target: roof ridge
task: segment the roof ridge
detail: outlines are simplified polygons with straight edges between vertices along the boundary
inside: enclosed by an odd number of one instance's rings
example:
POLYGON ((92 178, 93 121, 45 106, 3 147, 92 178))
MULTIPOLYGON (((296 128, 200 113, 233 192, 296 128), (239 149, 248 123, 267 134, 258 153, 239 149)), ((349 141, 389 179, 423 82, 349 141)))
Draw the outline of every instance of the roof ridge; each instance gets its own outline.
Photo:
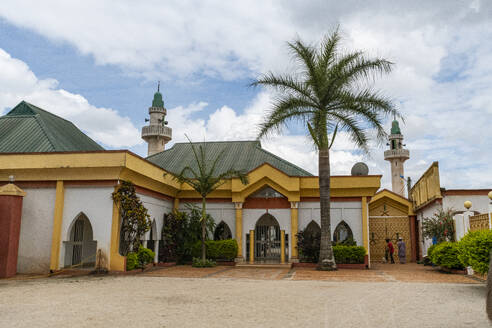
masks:
POLYGON ((69 123, 70 123, 75 126, 72 122, 62 117, 52 113, 37 106, 25 101, 22 101, 25 103, 32 108, 32 109, 41 111, 43 114, 47 114, 51 116, 53 116, 57 118, 65 121, 69 123))
POLYGON ((279 160, 284 163, 285 163, 290 166, 302 171, 310 176, 313 176, 313 174, 312 174, 298 166, 276 155, 266 150, 261 147, 258 148, 258 149, 279 160))
POLYGON ((55 152, 57 149, 55 145, 50 135, 47 131, 47 128, 43 121, 40 119, 40 115, 38 114, 33 115, 33 116, 36 122, 40 127, 40 128, 50 144, 55 152))

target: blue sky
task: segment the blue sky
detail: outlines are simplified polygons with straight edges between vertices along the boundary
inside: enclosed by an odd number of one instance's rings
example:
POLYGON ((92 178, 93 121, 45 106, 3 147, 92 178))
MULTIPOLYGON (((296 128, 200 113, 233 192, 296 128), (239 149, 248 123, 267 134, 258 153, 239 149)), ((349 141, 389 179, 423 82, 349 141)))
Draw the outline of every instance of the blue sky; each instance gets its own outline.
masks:
MULTIPOLYGON (((322 36, 340 26, 346 49, 362 49, 372 56, 383 56, 396 64, 391 75, 376 81, 376 87, 395 100, 406 119, 401 128, 412 157, 406 164, 406 174, 415 181, 433 161, 440 161, 442 185, 448 188, 492 188, 492 176, 489 163, 492 155, 492 135, 489 127, 492 120, 492 42, 491 3, 484 1, 414 1, 410 2, 378 1, 313 1, 298 3, 252 1, 248 3, 225 3, 211 0, 195 4, 179 1, 134 3, 130 1, 117 2, 88 0, 84 2, 47 0, 41 4, 23 0, 1 2, 0 8, 0 114, 24 99, 70 120, 107 148, 128 148, 145 157, 146 146, 138 136, 159 79, 175 141, 185 141, 185 132, 194 140, 242 140, 255 138, 258 124, 270 105, 273 93, 247 86, 259 74, 272 70, 278 74, 295 70, 285 43, 297 37, 312 43, 318 42, 322 36)), ((266 149, 312 172, 317 173, 317 156, 302 128, 292 127, 283 133, 261 141, 266 149)), ((351 166, 358 161, 368 162, 371 174, 383 174, 383 187, 389 187, 389 165, 383 158, 384 146, 373 144, 369 155, 360 154, 343 134, 337 140, 332 156, 332 169, 335 174, 349 174, 351 166)))

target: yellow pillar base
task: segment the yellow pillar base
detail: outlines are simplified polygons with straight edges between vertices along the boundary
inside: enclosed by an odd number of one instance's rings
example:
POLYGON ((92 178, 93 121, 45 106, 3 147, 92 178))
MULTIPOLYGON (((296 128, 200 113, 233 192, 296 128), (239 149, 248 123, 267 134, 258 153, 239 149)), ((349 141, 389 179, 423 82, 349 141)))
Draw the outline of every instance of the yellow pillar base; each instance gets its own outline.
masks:
POLYGON ((254 230, 250 230, 249 237, 249 243, 250 241, 249 250, 249 261, 250 263, 254 263, 254 235, 255 231, 254 230))
POLYGON ((285 262, 285 230, 281 230, 281 263, 284 264, 285 262))

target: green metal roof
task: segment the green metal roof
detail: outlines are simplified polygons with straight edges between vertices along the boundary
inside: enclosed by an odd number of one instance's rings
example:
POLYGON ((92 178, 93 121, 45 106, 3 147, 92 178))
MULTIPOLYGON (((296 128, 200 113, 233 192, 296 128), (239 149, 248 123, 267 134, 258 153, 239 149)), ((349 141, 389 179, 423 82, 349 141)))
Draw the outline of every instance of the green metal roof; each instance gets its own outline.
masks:
POLYGON ((8 113, 4 116, 0 117, 0 153, 29 152, 48 152, 71 151, 86 151, 103 150, 105 149, 94 141, 77 128, 74 124, 64 119, 26 102, 22 101, 8 113))
POLYGON ((160 107, 160 108, 164 107, 164 103, 162 98, 162 94, 160 92, 156 92, 154 95, 154 97, 152 103, 152 107, 160 107))
MULTIPOLYGON (((211 162, 223 151, 223 158, 217 163, 216 172, 217 175, 231 169, 242 170, 248 172, 266 163, 267 163, 290 176, 312 176, 312 174, 285 160, 261 148, 261 143, 258 141, 226 141, 222 142, 209 142, 193 143, 196 149, 201 145, 205 145, 205 152, 207 157, 211 162)), ((169 149, 151 156, 147 157, 147 160, 174 174, 179 174, 185 166, 189 166, 193 168, 197 168, 190 143, 176 143, 169 149)))

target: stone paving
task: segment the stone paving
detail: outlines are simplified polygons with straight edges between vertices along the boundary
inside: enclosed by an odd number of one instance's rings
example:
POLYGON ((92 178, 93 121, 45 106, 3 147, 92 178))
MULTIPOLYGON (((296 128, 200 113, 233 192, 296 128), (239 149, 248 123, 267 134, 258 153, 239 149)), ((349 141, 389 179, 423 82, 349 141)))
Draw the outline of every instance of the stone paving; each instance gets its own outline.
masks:
POLYGON ((476 284, 483 283, 478 280, 464 275, 444 273, 434 268, 413 263, 403 264, 373 264, 370 270, 342 269, 330 272, 324 271, 319 271, 314 268, 294 268, 290 269, 276 268, 239 268, 235 267, 219 266, 212 268, 194 268, 190 266, 179 266, 164 268, 155 268, 151 271, 142 274, 148 276, 186 278, 220 278, 243 279, 268 280, 279 280, 283 279, 292 280, 348 281, 359 282, 410 282, 433 283, 453 283, 476 284))

